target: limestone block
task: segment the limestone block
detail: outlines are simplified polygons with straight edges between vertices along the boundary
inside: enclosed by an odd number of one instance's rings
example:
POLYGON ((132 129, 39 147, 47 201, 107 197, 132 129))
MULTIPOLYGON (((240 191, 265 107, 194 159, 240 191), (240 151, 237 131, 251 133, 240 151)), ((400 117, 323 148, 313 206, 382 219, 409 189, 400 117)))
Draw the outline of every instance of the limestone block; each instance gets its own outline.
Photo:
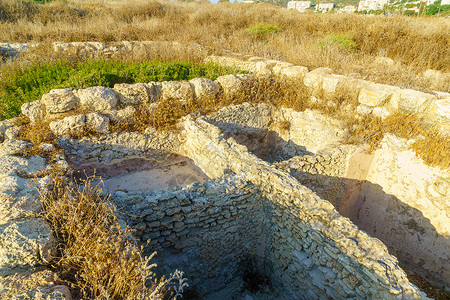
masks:
POLYGON ((272 74, 277 75, 281 75, 281 71, 286 68, 295 66, 291 63, 278 61, 272 61, 276 63, 275 64, 272 68, 272 74))
POLYGON ((194 97, 194 90, 189 82, 177 81, 167 81, 161 83, 161 97, 164 99, 173 99, 181 101, 185 101, 188 102, 193 101, 194 97))
POLYGON ((252 62, 257 62, 264 61, 264 58, 256 56, 253 56, 249 58, 248 57, 247 61, 252 62))
POLYGON ((203 78, 196 78, 189 81, 189 82, 193 87, 196 100, 208 99, 212 99, 213 98, 219 93, 220 89, 220 85, 216 82, 209 79, 203 78))
POLYGON ((145 103, 149 101, 150 97, 149 93, 149 89, 146 84, 142 83, 130 84, 123 83, 114 85, 114 91, 118 92, 119 100, 122 105, 136 104, 141 103, 145 103))
POLYGON ((56 52, 75 51, 85 50, 87 43, 85 42, 72 42, 68 43, 62 42, 55 42, 53 43, 54 51, 56 52))
POLYGON ((91 113, 86 115, 85 123, 87 127, 95 132, 100 133, 105 133, 109 132, 109 118, 101 115, 102 114, 96 113, 91 113))
POLYGON ((432 91, 432 93, 437 99, 441 99, 450 98, 450 93, 437 91, 432 91))
POLYGON ((51 122, 49 126, 52 132, 57 136, 65 135, 70 134, 76 135, 80 134, 84 131, 86 118, 84 115, 75 115, 77 116, 72 116, 66 117, 63 119, 56 120, 51 122))
POLYGON ((333 70, 331 68, 321 67, 323 68, 318 68, 306 74, 305 75, 303 80, 305 85, 315 90, 316 89, 322 86, 324 76, 332 74, 333 70))
POLYGON ((435 109, 436 114, 447 119, 450 119, 450 97, 448 98, 442 99, 434 101, 435 109))
POLYGON ((6 139, 16 139, 19 135, 22 128, 22 126, 13 126, 11 127, 10 127, 5 130, 4 137, 6 139))
POLYGON ((373 109, 373 107, 368 106, 364 105, 360 104, 362 105, 357 106, 356 111, 358 114, 363 115, 368 115, 372 113, 373 109))
POLYGON ((224 75, 217 78, 216 81, 219 83, 225 94, 230 95, 234 95, 242 89, 243 85, 243 78, 236 75, 224 75))
POLYGON ((377 107, 373 108, 373 115, 378 117, 382 119, 384 119, 388 117, 391 113, 387 108, 383 107, 377 107))
POLYGON ((53 237, 49 224, 40 218, 32 218, 13 221, 0 225, 0 276, 4 276, 13 274, 20 270, 27 269, 36 265, 42 261, 47 262, 50 260, 56 248, 56 243, 53 237))
POLYGON ((105 44, 104 44, 100 42, 87 42, 85 45, 86 49, 91 50, 97 51, 101 51, 105 49, 106 48, 105 44))
POLYGON ((268 60, 270 61, 260 61, 253 64, 249 70, 259 75, 268 75, 272 73, 272 68, 276 65, 276 61, 272 61, 268 60))
POLYGON ((135 108, 131 106, 127 106, 127 107, 121 110, 117 110, 113 111, 109 114, 109 117, 110 121, 117 123, 126 123, 130 124, 134 123, 135 116, 136 112, 135 108))
POLYGON ((305 147, 305 150, 313 153, 331 146, 340 144, 347 134, 342 122, 324 115, 316 111, 306 110, 303 112, 298 112, 288 109, 282 108, 280 111, 280 115, 284 117, 287 121, 290 121, 291 125, 289 129, 289 136, 291 141, 296 144, 305 147))
POLYGON ((149 93, 150 102, 153 103, 159 100, 161 96, 162 92, 162 83, 160 82, 149 82, 147 85, 149 93))
POLYGON ((43 118, 45 114, 45 108, 42 104, 41 101, 32 101, 34 102, 24 103, 21 107, 22 114, 23 114, 29 118, 32 122, 34 122, 43 118))
MULTIPOLYGON (((279 75, 294 79, 303 79, 308 72, 308 68, 303 66, 288 66, 290 67, 285 67, 280 70, 279 75)), ((274 68, 275 69, 276 65, 274 68)))
POLYGON ((33 177, 39 172, 45 169, 46 166, 44 158, 36 156, 27 159, 20 157, 8 155, 0 156, 1 165, 0 170, 0 224, 14 219, 32 216, 39 212, 41 208, 41 204, 37 201, 39 194, 39 190, 47 187, 50 178, 46 176, 42 178, 37 178, 33 185, 26 179, 18 176, 20 174, 29 177, 33 177))
POLYGON ((401 90, 392 97, 390 105, 392 108, 397 109, 403 112, 408 113, 416 113, 423 112, 427 108, 427 104, 438 99, 430 94, 408 89, 401 90))
POLYGON ((16 175, 18 171, 30 174, 38 172, 45 168, 45 161, 42 157, 38 156, 33 156, 27 159, 23 157, 16 156, 5 154, 0 155, 0 176, 16 175))
POLYGON ((314 266, 314 262, 310 254, 304 251, 294 250, 293 253, 294 255, 297 259, 303 266, 303 268, 310 269, 314 266))
POLYGON ((0 225, 15 219, 34 216, 41 210, 42 206, 38 200, 38 190, 28 184, 27 180, 16 176, 5 176, 0 181, 0 197, 2 201, 0 203, 0 225))
POLYGON ((97 112, 107 112, 111 110, 116 108, 118 100, 114 90, 106 87, 97 86, 95 87, 91 87, 84 89, 78 90, 74 93, 77 95, 80 100, 80 104, 84 107, 92 111, 97 112))
POLYGON ((54 300, 71 300, 72 296, 68 287, 63 284, 56 274, 49 270, 45 270, 34 273, 29 272, 16 274, 12 276, 0 277, 0 293, 4 299, 21 299, 54 300))
POLYGON ((19 153, 22 151, 27 149, 32 146, 32 144, 28 142, 23 140, 9 139, 0 145, 0 156, 3 155, 7 154, 14 155, 19 153))
POLYGON ((397 87, 382 84, 370 83, 368 85, 363 87, 360 92, 358 99, 359 103, 368 106, 375 107, 384 105, 391 97, 396 92, 401 90, 397 87))
POLYGON ((69 49, 69 45, 67 43, 63 42, 54 42, 53 44, 53 48, 55 52, 59 52, 66 51, 69 49))
POLYGON ((325 93, 332 95, 335 93, 337 88, 340 83, 344 81, 346 77, 341 75, 331 74, 327 75, 325 75, 322 79, 322 88, 325 93))
POLYGON ((48 93, 43 95, 41 99, 41 103, 46 106, 45 107, 47 113, 61 113, 76 109, 78 105, 78 100, 73 93, 72 89, 66 88, 68 89, 53 89, 48 93))

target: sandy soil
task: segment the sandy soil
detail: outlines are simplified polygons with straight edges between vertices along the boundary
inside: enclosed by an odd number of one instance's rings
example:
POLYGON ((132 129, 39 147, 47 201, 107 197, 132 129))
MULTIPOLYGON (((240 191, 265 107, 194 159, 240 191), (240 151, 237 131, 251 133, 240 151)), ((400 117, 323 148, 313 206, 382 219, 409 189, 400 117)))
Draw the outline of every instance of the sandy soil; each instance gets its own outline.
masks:
POLYGON ((172 186, 186 186, 196 182, 203 182, 209 180, 207 176, 192 163, 188 158, 182 156, 174 155, 163 163, 157 162, 153 160, 141 158, 135 158, 127 159, 111 164, 93 164, 78 166, 74 168, 76 172, 76 177, 83 179, 87 177, 94 176, 102 180, 104 191, 112 193, 116 191, 133 192, 148 191, 166 189, 172 186))

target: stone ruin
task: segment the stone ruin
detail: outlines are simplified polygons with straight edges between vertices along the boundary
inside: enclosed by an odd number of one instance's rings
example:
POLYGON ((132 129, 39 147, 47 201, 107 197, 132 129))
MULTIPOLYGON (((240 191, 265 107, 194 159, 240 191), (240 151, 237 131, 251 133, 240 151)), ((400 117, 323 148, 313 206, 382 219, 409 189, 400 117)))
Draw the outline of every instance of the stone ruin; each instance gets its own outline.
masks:
MULTIPOLYGON (((347 145, 343 143, 347 133, 341 121, 312 110, 298 112, 265 104, 243 104, 226 107, 209 116, 190 115, 178 121, 176 129, 159 130, 149 127, 143 132, 110 132, 112 122, 133 122, 135 103, 154 103, 165 97, 188 101, 199 101, 218 92, 234 93, 249 76, 257 76, 261 70, 298 78, 310 83, 312 89, 320 87, 329 92, 348 79, 322 70, 309 72, 303 67, 252 59, 243 63, 255 75, 225 75, 216 80, 196 79, 186 82, 123 84, 111 88, 95 87, 79 90, 53 90, 40 100, 22 105, 22 112, 33 121, 41 119, 51 120, 50 126, 64 152, 51 162, 37 155, 26 159, 16 154, 33 145, 16 137, 20 127, 12 120, 2 121, 0 128, 3 142, 0 146, 0 276, 29 272, 51 257, 55 245, 49 225, 35 215, 40 209, 37 189, 27 185, 27 178, 37 177, 37 186, 44 190, 50 178, 42 171, 57 167, 74 174, 95 175, 102 178, 104 190, 118 208, 122 220, 136 230, 134 238, 145 246, 143 254, 159 253, 154 259, 162 276, 180 268, 197 295, 203 299, 319 299, 328 298, 423 299, 427 296, 408 280, 404 268, 448 289, 450 276, 449 259, 449 171, 425 165, 409 147, 410 141, 386 133, 379 149, 369 153, 364 145, 347 145), (244 282, 263 278, 259 291, 241 292, 244 282), (86 128, 100 134, 93 137, 73 138, 68 134, 77 134, 86 128), (83 114, 65 114, 83 109, 83 114)), ((366 87, 361 81, 360 106, 354 108, 357 113, 391 113, 394 109, 420 111, 431 119, 433 113, 443 132, 448 127, 448 97, 439 96, 370 83, 366 87)), ((68 288, 54 283, 27 290, 28 295, 42 294, 70 299, 68 288)), ((51 151, 54 145, 41 144, 42 151, 51 151)), ((236 58, 212 58, 223 63, 236 58)))

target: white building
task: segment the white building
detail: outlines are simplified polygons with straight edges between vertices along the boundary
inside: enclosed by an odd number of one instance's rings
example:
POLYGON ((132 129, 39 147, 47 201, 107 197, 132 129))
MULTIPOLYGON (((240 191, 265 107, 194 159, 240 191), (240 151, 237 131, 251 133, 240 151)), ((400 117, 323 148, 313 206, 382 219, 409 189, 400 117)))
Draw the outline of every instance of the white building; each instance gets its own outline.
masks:
POLYGON ((289 1, 287 4, 287 9, 294 9, 300 12, 305 12, 306 9, 311 7, 311 1, 289 1))
POLYGON ((348 5, 340 9, 341 12, 348 13, 354 13, 356 10, 356 6, 350 5, 348 5))
POLYGON ((316 5, 316 11, 328 11, 333 9, 334 7, 334 3, 318 3, 320 4, 316 5))
POLYGON ((358 11, 362 11, 364 10, 368 11, 373 10, 379 10, 383 9, 384 5, 388 3, 389 0, 361 0, 358 7, 358 11))
POLYGON ((450 5, 450 0, 442 0, 441 3, 441 5, 450 5))

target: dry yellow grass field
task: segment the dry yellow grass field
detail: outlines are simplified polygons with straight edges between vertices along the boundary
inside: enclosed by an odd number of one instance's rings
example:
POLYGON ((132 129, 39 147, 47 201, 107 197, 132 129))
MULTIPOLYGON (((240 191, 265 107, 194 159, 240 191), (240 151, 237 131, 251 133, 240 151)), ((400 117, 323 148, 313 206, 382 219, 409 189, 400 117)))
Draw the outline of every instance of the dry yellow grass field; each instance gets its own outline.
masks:
MULTIPOLYGON (((195 42, 207 48, 203 54, 221 53, 225 50, 286 61, 311 68, 330 67, 340 74, 357 73, 369 80, 428 91, 433 90, 449 91, 448 77, 436 78, 425 78, 421 75, 427 68, 449 73, 450 67, 450 20, 446 18, 426 18, 371 16, 351 14, 328 14, 300 13, 268 5, 222 4, 151 1, 136 0, 104 1, 57 1, 44 4, 14 0, 0 0, 0 42, 7 42, 92 41, 157 40, 177 41, 182 43, 195 42), (280 31, 260 37, 249 33, 246 29, 260 21, 278 26, 280 31), (347 48, 335 43, 322 44, 320 40, 331 34, 349 37, 356 43, 357 48, 347 48), (391 66, 375 57, 390 57, 394 62, 391 66)), ((193 59, 186 53, 178 53, 177 59, 193 59)))

